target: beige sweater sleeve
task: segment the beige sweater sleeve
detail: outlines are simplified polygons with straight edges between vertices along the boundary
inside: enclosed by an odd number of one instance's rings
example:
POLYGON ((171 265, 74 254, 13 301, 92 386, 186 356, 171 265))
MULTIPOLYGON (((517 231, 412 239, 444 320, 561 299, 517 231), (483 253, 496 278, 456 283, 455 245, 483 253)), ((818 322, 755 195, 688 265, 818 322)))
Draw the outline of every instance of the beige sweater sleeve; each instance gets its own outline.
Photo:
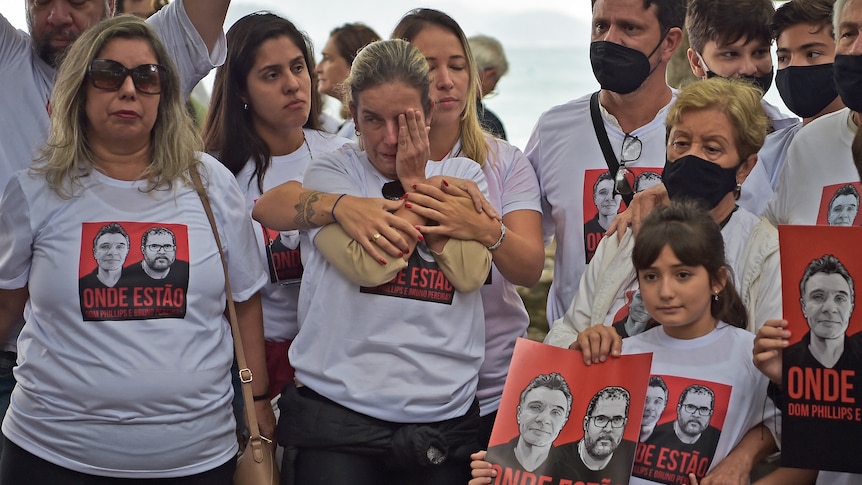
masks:
POLYGON ((433 253, 436 261, 447 278, 457 291, 467 293, 479 289, 485 282, 491 266, 492 257, 490 252, 481 242, 449 239, 444 246, 441 253, 433 253))
POLYGON ((361 245, 347 234, 339 224, 329 224, 319 231, 314 240, 314 244, 327 260, 351 281, 361 286, 372 287, 379 286, 392 280, 408 263, 401 258, 393 257, 381 251, 387 262, 385 266, 369 255, 361 245))
MULTIPOLYGON (((388 262, 385 266, 370 256, 359 243, 354 240, 337 224, 330 224, 319 231, 315 238, 314 243, 326 259, 351 281, 361 286, 374 287, 391 281, 408 263, 401 258, 393 257, 381 252, 388 262)), ((450 239, 445 245, 442 252, 433 254, 440 268, 458 292, 471 292, 480 288, 486 280, 491 264, 491 255, 485 246, 478 242, 450 239)))

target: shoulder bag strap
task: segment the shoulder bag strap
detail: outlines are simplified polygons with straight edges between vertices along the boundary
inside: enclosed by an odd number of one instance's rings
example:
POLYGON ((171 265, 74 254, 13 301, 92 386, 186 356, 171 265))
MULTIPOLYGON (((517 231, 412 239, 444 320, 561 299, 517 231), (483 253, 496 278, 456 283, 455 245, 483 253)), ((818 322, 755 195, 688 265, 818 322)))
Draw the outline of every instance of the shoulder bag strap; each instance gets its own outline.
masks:
MULTIPOLYGON (((601 116, 599 104, 599 98, 600 92, 596 91, 590 98, 590 113, 595 133, 610 172, 612 179, 616 180, 616 175, 619 169, 619 163, 611 147, 607 133, 601 116)), ((620 194, 628 207, 631 203, 633 194, 620 194)))
POLYGON ((217 227, 207 193, 203 186, 197 166, 190 168, 189 173, 196 191, 200 198, 208 219, 217 244, 224 273, 228 314, 233 338, 236 356, 238 362, 245 413, 250 434, 250 441, 268 440, 260 435, 258 423, 254 406, 252 384, 253 375, 247 365, 242 344, 235 306, 232 296, 228 275, 228 269, 217 227))

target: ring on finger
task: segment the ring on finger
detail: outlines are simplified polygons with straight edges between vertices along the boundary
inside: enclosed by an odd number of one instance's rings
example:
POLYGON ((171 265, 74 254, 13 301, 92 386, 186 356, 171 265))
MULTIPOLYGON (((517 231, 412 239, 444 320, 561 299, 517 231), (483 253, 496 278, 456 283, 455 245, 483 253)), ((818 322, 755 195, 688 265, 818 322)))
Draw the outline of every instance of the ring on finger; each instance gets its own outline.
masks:
POLYGON ((381 236, 381 234, 379 233, 375 233, 372 237, 374 241, 378 240, 381 236))

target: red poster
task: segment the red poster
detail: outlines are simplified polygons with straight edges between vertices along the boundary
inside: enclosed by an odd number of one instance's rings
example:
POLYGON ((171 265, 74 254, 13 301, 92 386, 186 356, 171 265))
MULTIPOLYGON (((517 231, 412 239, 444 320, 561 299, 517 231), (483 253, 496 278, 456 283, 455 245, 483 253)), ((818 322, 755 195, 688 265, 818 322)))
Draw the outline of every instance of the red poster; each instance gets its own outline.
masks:
POLYGON ((855 290, 862 274, 862 260, 859 250, 862 245, 862 228, 825 226, 779 226, 784 315, 792 335, 790 345, 783 353, 783 413, 782 464, 786 466, 857 473, 862 473, 862 445, 859 438, 862 434, 862 317, 855 309, 855 290))
POLYGON ((487 458, 498 471, 494 485, 530 483, 548 485, 573 485, 587 483, 610 485, 628 484, 640 431, 652 358, 651 354, 626 355, 598 365, 586 366, 581 353, 519 338, 516 346, 490 442, 487 458))

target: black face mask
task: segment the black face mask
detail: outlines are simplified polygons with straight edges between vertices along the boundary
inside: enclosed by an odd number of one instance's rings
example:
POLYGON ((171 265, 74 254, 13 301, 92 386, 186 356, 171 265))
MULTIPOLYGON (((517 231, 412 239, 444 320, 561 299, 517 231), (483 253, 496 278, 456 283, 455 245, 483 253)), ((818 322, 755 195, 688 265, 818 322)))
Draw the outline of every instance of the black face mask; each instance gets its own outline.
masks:
POLYGON ((628 94, 638 89, 649 76, 655 68, 651 67, 649 59, 663 43, 666 32, 656 47, 647 56, 637 50, 607 41, 595 41, 590 44, 590 59, 594 75, 602 89, 621 94, 628 94))
POLYGON ((686 155, 673 162, 667 161, 663 171, 662 178, 671 202, 679 197, 699 200, 705 203, 707 209, 711 211, 729 193, 733 191, 736 186, 736 176, 737 168, 723 168, 717 164, 693 155, 686 155))
POLYGON ((776 75, 776 85, 780 95, 786 106, 794 113, 803 118, 813 117, 829 105, 838 95, 833 79, 833 64, 826 64, 807 66, 789 66, 778 71, 776 75))
POLYGON ((852 110, 856 112, 862 112, 862 55, 836 55, 834 63, 834 80, 837 91, 845 105, 852 110))
MULTIPOLYGON (((765 94, 771 87, 773 80, 773 69, 768 74, 761 76, 752 76, 744 75, 738 76, 735 78, 747 80, 759 88, 765 94)), ((721 76, 711 71, 706 70, 707 78, 712 78, 717 77, 726 78, 725 76, 721 76)))

